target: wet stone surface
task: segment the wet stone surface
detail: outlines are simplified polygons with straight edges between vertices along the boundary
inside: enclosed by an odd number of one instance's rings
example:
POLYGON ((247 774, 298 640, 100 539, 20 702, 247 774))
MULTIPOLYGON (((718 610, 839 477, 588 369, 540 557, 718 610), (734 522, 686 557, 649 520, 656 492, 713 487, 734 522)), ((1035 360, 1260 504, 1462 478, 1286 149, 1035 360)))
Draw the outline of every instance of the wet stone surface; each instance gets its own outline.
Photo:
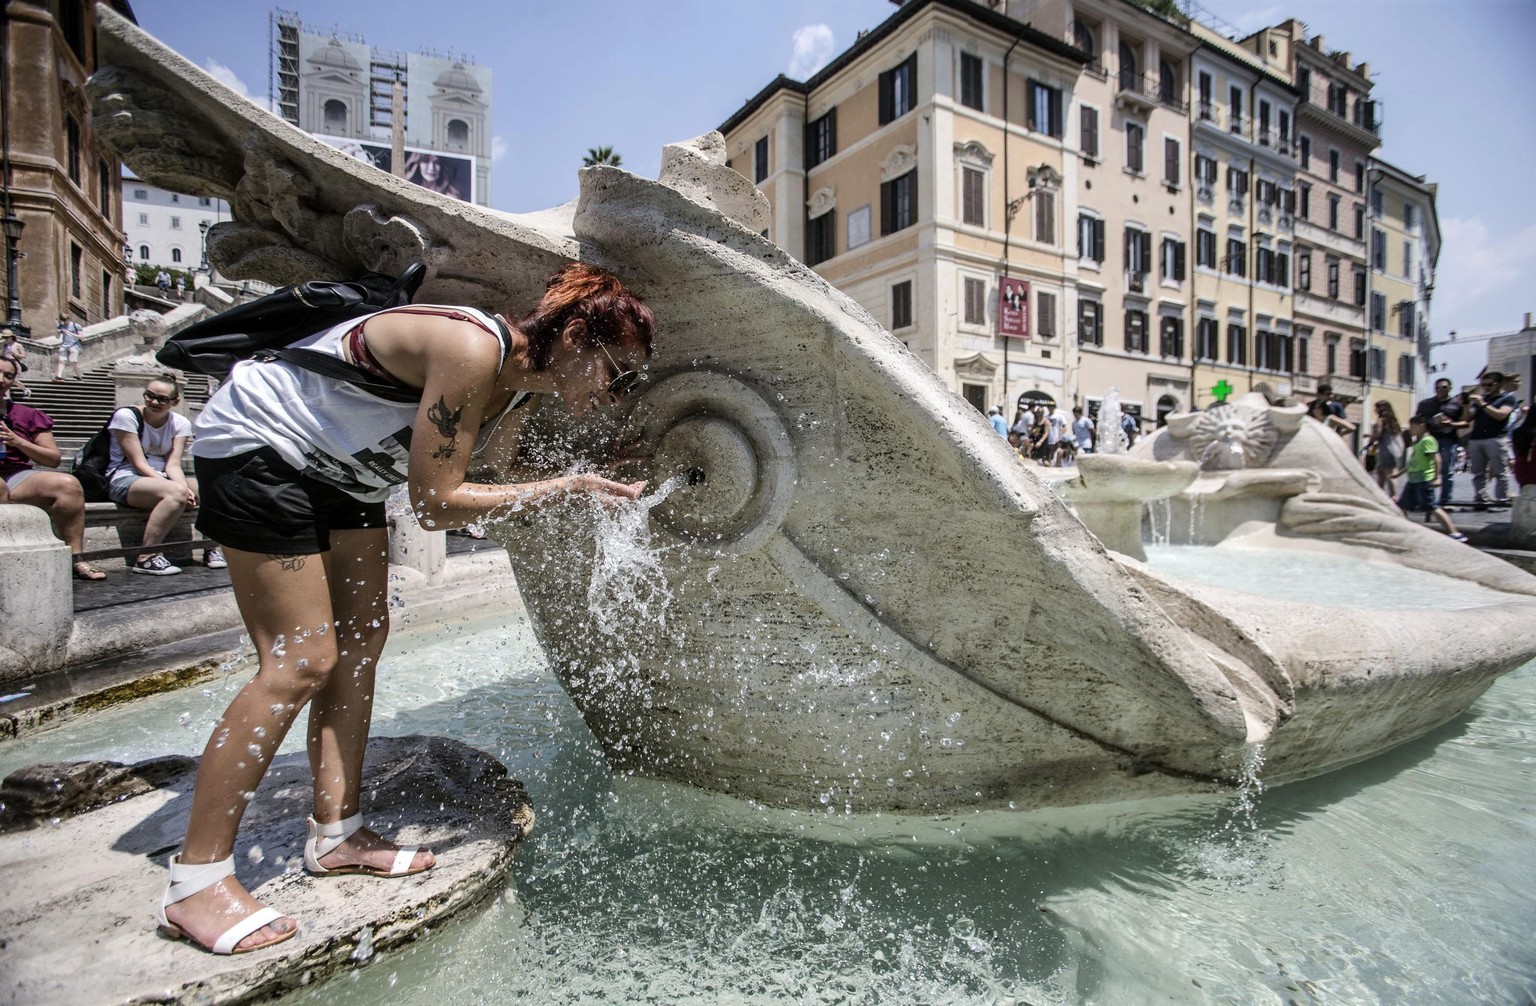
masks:
POLYGON ((163 758, 129 767, 102 762, 32 767, 12 774, 3 785, 6 833, 0 835, 0 952, 5 978, 0 1003, 146 1002, 231 1003, 262 1000, 313 982, 429 934, 445 920, 504 888, 506 870, 534 819, 525 791, 493 757, 451 739, 417 736, 371 740, 365 765, 363 807, 369 826, 392 840, 432 849, 438 866, 417 876, 387 881, 361 876, 311 877, 301 869, 305 822, 311 806, 310 771, 303 753, 277 759, 245 816, 236 850, 237 875, 259 899, 299 921, 299 936, 268 950, 223 958, 157 935, 156 910, 168 877, 165 860, 178 848, 189 808, 195 761, 163 758))

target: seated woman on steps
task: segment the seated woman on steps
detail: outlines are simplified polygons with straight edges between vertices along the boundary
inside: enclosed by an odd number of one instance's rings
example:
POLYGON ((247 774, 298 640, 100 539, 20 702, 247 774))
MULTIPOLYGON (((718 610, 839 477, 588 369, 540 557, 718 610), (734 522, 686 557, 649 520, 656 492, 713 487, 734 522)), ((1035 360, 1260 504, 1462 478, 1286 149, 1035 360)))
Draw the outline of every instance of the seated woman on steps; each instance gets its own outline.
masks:
POLYGON ((458 527, 516 508, 537 508, 584 495, 612 505, 636 499, 644 486, 583 473, 518 485, 466 483, 469 456, 489 446, 495 457, 512 456, 530 395, 556 394, 574 417, 619 400, 632 386, 654 343, 650 311, 612 275, 577 263, 552 276, 536 309, 512 326, 472 308, 413 306, 388 309, 332 328, 300 343, 371 371, 381 379, 422 391, 419 404, 385 400, 357 387, 281 361, 239 363, 199 417, 193 451, 203 496, 196 527, 224 547, 236 600, 258 654, 259 670, 226 710, 203 753, 182 851, 172 858, 170 885, 162 902, 161 931, 218 953, 245 952, 288 940, 297 923, 258 903, 234 876, 235 837, 243 812, 300 709, 309 705, 308 750, 316 787, 303 862, 313 875, 352 873, 391 878, 421 872, 436 863, 430 852, 402 849, 361 824, 361 778, 377 664, 388 628, 385 499, 393 486, 407 482, 418 520, 431 529, 458 527))
POLYGON ((38 465, 51 469, 59 464, 62 456, 52 432, 54 421, 45 412, 11 401, 10 396, 20 367, 14 359, 0 357, 0 503, 21 503, 38 507, 48 512, 56 536, 68 545, 72 556, 72 574, 79 580, 98 581, 107 579, 107 574, 79 556, 83 549, 85 521, 83 492, 78 480, 66 472, 39 469, 38 465))

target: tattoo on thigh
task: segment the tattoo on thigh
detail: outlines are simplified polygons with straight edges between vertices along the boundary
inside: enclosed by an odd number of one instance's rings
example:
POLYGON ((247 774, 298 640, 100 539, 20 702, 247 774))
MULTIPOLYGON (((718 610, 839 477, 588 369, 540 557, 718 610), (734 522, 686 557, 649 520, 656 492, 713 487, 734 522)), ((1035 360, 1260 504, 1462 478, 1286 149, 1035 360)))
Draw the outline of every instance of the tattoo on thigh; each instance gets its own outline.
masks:
POLYGON ((302 569, 305 564, 306 556, 300 555, 273 555, 269 554, 268 558, 272 559, 277 562, 282 569, 288 571, 296 571, 302 569))
POLYGON ((449 459, 456 453, 456 439, 463 410, 463 406, 451 411, 444 397, 440 396, 439 401, 428 408, 428 418, 435 425, 445 441, 431 456, 435 459, 449 459))

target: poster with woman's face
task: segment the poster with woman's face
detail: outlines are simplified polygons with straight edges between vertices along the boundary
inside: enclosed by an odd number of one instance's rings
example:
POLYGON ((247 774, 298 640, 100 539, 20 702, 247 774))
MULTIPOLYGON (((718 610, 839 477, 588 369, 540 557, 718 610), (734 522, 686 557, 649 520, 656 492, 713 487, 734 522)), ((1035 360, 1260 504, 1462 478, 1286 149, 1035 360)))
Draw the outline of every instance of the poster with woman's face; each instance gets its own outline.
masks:
MULTIPOLYGON (((437 193, 470 202, 474 202, 475 165, 472 157, 406 147, 405 153, 404 177, 409 181, 437 193)), ((322 135, 316 137, 352 157, 386 172, 392 172, 392 151, 389 145, 360 140, 322 135)))

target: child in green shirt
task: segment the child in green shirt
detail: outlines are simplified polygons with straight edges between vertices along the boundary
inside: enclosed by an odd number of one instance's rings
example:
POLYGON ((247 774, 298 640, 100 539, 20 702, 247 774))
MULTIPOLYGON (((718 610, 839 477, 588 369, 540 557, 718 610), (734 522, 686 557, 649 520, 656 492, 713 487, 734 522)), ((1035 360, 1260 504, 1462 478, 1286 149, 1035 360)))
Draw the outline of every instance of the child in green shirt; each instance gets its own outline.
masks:
POLYGON ((1466 536, 1460 533, 1445 510, 1435 503, 1435 491, 1441 481, 1439 446, 1435 438, 1429 435, 1426 416, 1416 415, 1410 420, 1410 437, 1412 444, 1408 451, 1406 467, 1407 480, 1397 504, 1407 513, 1422 512, 1438 521, 1446 534, 1456 541, 1466 541, 1466 536))

